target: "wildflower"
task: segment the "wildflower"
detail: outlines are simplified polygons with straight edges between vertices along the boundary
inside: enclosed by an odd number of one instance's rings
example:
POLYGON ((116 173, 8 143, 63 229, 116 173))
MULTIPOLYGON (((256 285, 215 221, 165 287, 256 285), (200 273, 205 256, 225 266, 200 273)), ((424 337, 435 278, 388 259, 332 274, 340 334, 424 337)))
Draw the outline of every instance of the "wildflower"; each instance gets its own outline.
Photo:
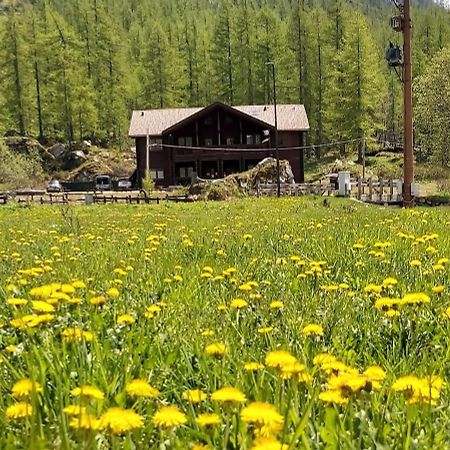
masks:
POLYGON ((94 416, 87 413, 84 411, 79 414, 75 416, 70 420, 69 425, 71 428, 87 430, 95 430, 99 429, 100 424, 98 419, 94 416))
POLYGON ((104 398, 104 394, 101 390, 94 386, 87 385, 83 385, 83 386, 78 387, 71 390, 71 394, 76 397, 80 396, 88 398, 96 399, 97 400, 101 400, 104 398))
POLYGON ((245 300, 241 299, 238 298, 231 301, 230 306, 232 308, 237 309, 241 309, 248 305, 248 304, 245 300))
POLYGON ((262 327, 257 330, 259 334, 267 334, 271 332, 272 330, 273 332, 273 327, 262 327))
POLYGON ((321 392, 319 395, 319 399, 327 403, 332 403, 344 405, 348 404, 348 398, 344 396, 340 390, 326 390, 328 391, 321 392))
POLYGON ((93 333, 79 329, 80 328, 66 328, 62 333, 63 338, 65 341, 72 342, 85 340, 85 341, 89 342, 93 340, 93 333))
POLYGON ((205 414, 200 414, 196 419, 197 424, 203 427, 210 427, 216 425, 220 425, 222 421, 221 417, 217 414, 213 413, 203 413, 205 414))
POLYGON ((248 424, 251 424, 260 429, 265 427, 264 431, 271 435, 275 434, 281 430, 284 422, 283 416, 279 413, 274 405, 264 402, 252 402, 242 410, 240 415, 243 421, 248 424))
POLYGON ((222 356, 226 353, 227 349, 226 345, 222 343, 214 343, 206 346, 205 350, 206 354, 210 356, 214 356, 219 357, 217 356, 222 356))
POLYGON ((9 298, 7 301, 8 304, 12 306, 22 306, 27 304, 29 302, 25 299, 17 298, 9 298))
POLYGON ((89 301, 91 305, 98 306, 104 305, 106 301, 106 298, 103 296, 98 296, 96 297, 92 297, 89 301))
POLYGON ((32 415, 33 411, 33 407, 29 404, 25 402, 20 402, 9 406, 6 410, 6 417, 10 419, 19 419, 28 417, 32 415))
POLYGON ((103 413, 99 420, 98 425, 100 429, 108 429, 114 434, 122 434, 134 429, 143 428, 143 417, 132 410, 117 407, 113 407, 108 409, 105 413, 103 413))
POLYGON ((239 389, 232 387, 225 387, 216 391, 211 395, 211 399, 225 404, 232 403, 242 403, 246 401, 246 396, 239 389))
POLYGON ((315 324, 309 324, 303 328, 302 333, 305 336, 323 336, 324 332, 323 331, 323 327, 319 325, 315 324))
POLYGON ((78 416, 85 413, 86 411, 86 407, 78 405, 67 405, 63 410, 64 413, 70 416, 78 416))
POLYGON ((270 308, 275 310, 279 310, 283 309, 284 305, 282 301, 272 301, 269 306, 270 306, 270 308))
POLYGON ((292 363, 284 364, 281 368, 281 374, 283 379, 289 379, 293 376, 291 375, 297 374, 305 369, 305 365, 300 363, 296 361, 292 363))
POLYGON ((290 352, 281 350, 275 350, 277 351, 272 351, 267 354, 265 360, 265 364, 269 367, 277 368, 281 368, 286 365, 293 364, 297 362, 297 360, 290 352))
POLYGON ((336 357, 328 353, 320 353, 314 357, 313 362, 316 365, 322 366, 324 364, 331 363, 329 362, 334 362, 337 360, 336 357))
POLYGON ((204 337, 210 337, 214 335, 214 331, 212 330, 205 330, 200 334, 204 337))
POLYGON ((153 387, 146 381, 142 379, 136 379, 131 381, 126 385, 125 390, 128 395, 135 397, 145 397, 154 398, 158 397, 160 393, 157 389, 153 387))
POLYGON ((190 402, 191 403, 195 404, 199 403, 207 398, 207 394, 198 389, 194 389, 196 390, 188 390, 184 392, 182 396, 184 400, 186 400, 190 402))
POLYGON ((12 393, 13 397, 18 398, 27 396, 36 393, 41 392, 42 388, 40 384, 29 379, 22 379, 15 383, 12 389, 12 393))
POLYGON ((185 414, 177 407, 173 406, 167 406, 159 409, 155 414, 152 419, 152 423, 156 426, 166 428, 173 428, 184 424, 187 422, 187 418, 185 414))
POLYGON ((289 446, 285 444, 280 443, 276 438, 272 437, 260 437, 254 441, 253 445, 250 450, 288 450, 289 446))
POLYGON ((132 324, 135 322, 135 318, 129 314, 124 314, 117 317, 117 324, 132 324))
POLYGON ((265 366, 263 364, 256 362, 249 362, 244 365, 244 369, 248 371, 253 372, 263 369, 264 369, 265 366))
POLYGON ((445 289, 446 287, 442 285, 438 285, 440 286, 435 286, 432 288, 432 292, 437 294, 441 294, 445 289))
POLYGON ((404 296, 401 301, 401 304, 407 304, 405 305, 415 304, 419 304, 430 303, 430 298, 427 294, 423 293, 409 293, 404 296))
POLYGON ((415 259, 411 261, 410 264, 411 267, 420 267, 422 264, 420 260, 415 259))
POLYGON ((386 378, 386 374, 384 370, 381 367, 377 366, 369 366, 363 373, 369 380, 376 381, 382 381, 386 378))
POLYGON ((106 292, 109 297, 114 298, 118 298, 120 294, 119 290, 117 288, 113 287, 106 292))
POLYGON ((401 315, 399 310, 389 309, 385 314, 387 318, 392 318, 399 317, 401 315))

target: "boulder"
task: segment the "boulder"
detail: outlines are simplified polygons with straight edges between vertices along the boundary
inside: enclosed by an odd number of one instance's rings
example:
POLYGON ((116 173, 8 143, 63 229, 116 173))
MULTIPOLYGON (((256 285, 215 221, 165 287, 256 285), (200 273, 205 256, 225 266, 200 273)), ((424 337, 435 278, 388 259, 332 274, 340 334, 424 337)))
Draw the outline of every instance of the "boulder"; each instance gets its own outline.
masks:
POLYGON ((66 151, 66 147, 64 144, 60 143, 56 143, 47 150, 55 159, 59 159, 63 157, 65 155, 66 151))
MULTIPOLYGON (((221 179, 205 180, 207 179, 196 178, 192 183, 189 189, 189 194, 198 198, 210 200, 226 200, 255 190, 258 184, 276 183, 277 177, 277 170, 276 159, 272 158, 265 158, 253 168, 247 171, 237 174, 233 174, 221 179)), ((280 160, 280 179, 281 183, 295 184, 295 181, 292 169, 288 161, 280 160)))

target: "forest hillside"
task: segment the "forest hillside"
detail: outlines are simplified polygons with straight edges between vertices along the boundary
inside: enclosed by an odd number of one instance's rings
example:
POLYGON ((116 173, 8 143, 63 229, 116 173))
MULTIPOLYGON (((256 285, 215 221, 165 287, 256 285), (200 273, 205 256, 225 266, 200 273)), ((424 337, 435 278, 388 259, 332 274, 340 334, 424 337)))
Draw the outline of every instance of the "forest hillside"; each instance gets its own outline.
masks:
MULTIPOLYGON (((385 51, 390 41, 401 44, 401 36, 389 28, 389 18, 397 12, 392 2, 383 0, 41 0, 2 1, 0 7, 0 135, 13 132, 46 140, 72 141, 95 137, 100 143, 121 142, 126 138, 130 113, 134 109, 204 105, 216 100, 232 104, 263 104, 272 102, 271 80, 267 71, 266 61, 276 63, 278 100, 305 104, 311 123, 309 142, 313 144, 362 138, 370 146, 383 141, 398 141, 401 137, 401 85, 396 74, 388 69, 385 60, 385 51)), ((414 14, 414 77, 421 77, 432 58, 450 43, 450 12, 429 0, 415 1, 414 14)))

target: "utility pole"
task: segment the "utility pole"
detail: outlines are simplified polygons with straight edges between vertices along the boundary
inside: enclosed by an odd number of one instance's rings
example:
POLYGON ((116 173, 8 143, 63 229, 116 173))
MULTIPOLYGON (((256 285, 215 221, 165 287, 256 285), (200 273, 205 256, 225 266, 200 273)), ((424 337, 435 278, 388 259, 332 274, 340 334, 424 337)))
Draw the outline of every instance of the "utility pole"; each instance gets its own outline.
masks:
POLYGON ((403 34, 403 56, 400 48, 391 43, 386 55, 388 65, 396 70, 397 74, 403 83, 404 95, 404 170, 403 195, 403 204, 406 208, 414 206, 414 200, 412 194, 412 186, 414 182, 414 171, 413 114, 412 91, 412 31, 411 8, 411 0, 401 0, 404 2, 399 4, 399 0, 392 0, 399 11, 401 15, 391 18, 391 26, 394 30, 403 34), (402 73, 398 72, 398 67, 402 67, 402 73))
POLYGON ((279 147, 278 132, 277 109, 276 84, 276 75, 275 66, 274 62, 267 62, 266 65, 272 67, 273 94, 274 111, 275 141, 276 163, 277 185, 277 197, 281 197, 281 192, 280 169, 279 147))
POLYGON ((404 0, 403 15, 404 58, 403 75, 404 83, 404 175, 403 198, 403 203, 405 207, 413 207, 412 185, 414 181, 413 124, 412 84, 412 42, 411 32, 412 28, 411 11, 411 0, 404 0))

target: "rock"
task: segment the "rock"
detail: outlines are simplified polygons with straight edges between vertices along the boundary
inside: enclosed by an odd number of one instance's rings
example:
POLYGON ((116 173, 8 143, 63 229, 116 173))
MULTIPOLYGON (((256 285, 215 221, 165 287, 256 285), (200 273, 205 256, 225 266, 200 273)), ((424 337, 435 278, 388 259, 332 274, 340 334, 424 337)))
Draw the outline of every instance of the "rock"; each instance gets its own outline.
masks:
MULTIPOLYGON (((224 200, 239 196, 246 192, 256 189, 257 184, 276 183, 277 177, 277 172, 276 159, 272 158, 265 158, 253 168, 244 172, 230 175, 224 178, 220 179, 207 180, 199 178, 193 181, 189 189, 189 195, 197 196, 199 198, 210 200, 224 200)), ((280 164, 280 179, 281 183, 295 184, 294 176, 289 162, 281 159, 280 164)))
POLYGON ((87 158, 85 154, 82 150, 76 150, 69 153, 66 158, 65 165, 66 170, 72 170, 80 166, 86 162, 87 158))
POLYGON ((45 148, 35 139, 27 137, 21 136, 9 136, 4 138, 4 142, 13 152, 28 155, 32 153, 38 153, 42 155, 46 152, 45 148))
POLYGON ((63 157, 66 152, 66 147, 65 145, 61 143, 57 143, 52 146, 47 150, 55 159, 59 159, 63 157))

